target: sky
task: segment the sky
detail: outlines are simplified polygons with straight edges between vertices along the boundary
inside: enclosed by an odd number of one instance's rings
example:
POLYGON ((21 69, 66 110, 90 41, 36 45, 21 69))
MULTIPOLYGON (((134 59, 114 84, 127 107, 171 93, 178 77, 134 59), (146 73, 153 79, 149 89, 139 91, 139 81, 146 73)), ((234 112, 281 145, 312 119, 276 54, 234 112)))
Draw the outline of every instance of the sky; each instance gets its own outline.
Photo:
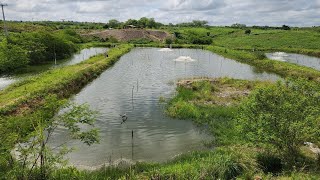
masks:
POLYGON ((69 21, 92 22, 107 22, 111 19, 117 19, 124 22, 128 19, 137 19, 144 17, 155 18, 155 20, 166 24, 171 23, 189 22, 193 20, 204 20, 208 21, 210 25, 230 25, 235 23, 239 23, 249 25, 259 25, 280 26, 284 24, 292 26, 320 26, 320 0, 0 0, 8 5, 5 9, 6 19, 11 20, 35 21, 44 20, 60 21, 63 19, 69 21))

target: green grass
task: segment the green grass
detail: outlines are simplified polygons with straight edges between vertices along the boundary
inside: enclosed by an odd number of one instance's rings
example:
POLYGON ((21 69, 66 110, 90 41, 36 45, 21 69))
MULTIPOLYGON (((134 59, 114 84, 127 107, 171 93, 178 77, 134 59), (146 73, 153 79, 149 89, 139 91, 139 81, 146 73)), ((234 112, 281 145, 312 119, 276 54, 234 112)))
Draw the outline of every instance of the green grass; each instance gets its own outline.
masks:
POLYGON ((194 80, 191 84, 185 85, 182 81, 180 86, 177 88, 178 94, 169 103, 166 111, 168 115, 174 118, 185 119, 191 119, 196 123, 202 125, 206 125, 215 138, 213 144, 225 145, 239 142, 238 138, 232 138, 236 133, 233 128, 233 122, 232 120, 237 111, 237 105, 248 95, 247 93, 260 86, 269 84, 269 82, 248 81, 244 80, 237 80, 226 78, 219 78, 221 79, 201 80, 194 80), (219 96, 222 92, 223 96, 219 96))
POLYGON ((94 179, 92 180, 99 179, 220 179, 229 179, 240 176, 245 177, 251 177, 253 173, 260 171, 254 158, 255 153, 249 153, 248 149, 238 147, 228 148, 221 147, 212 151, 200 152, 193 152, 181 155, 170 161, 162 164, 144 163, 139 163, 127 169, 123 169, 108 167, 93 171, 81 171, 74 169, 70 169, 58 170, 53 173, 51 177, 53 179, 94 179))
POLYGON ((214 45, 235 49, 240 48, 244 48, 251 49, 255 48, 278 49, 293 48, 320 50, 320 36, 319 32, 315 31, 305 30, 291 30, 287 31, 283 30, 262 30, 252 29, 251 35, 246 35, 244 32, 245 30, 238 31, 235 33, 228 35, 222 35, 214 39, 214 45))

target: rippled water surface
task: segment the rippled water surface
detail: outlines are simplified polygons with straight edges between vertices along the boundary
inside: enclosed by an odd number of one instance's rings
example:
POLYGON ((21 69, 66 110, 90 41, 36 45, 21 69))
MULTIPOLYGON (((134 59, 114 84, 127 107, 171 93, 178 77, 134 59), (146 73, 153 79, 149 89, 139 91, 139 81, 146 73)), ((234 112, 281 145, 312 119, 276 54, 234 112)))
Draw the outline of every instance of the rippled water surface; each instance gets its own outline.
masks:
MULTIPOLYGON (((279 78, 276 75, 255 71, 255 69, 247 65, 239 63, 235 61, 223 58, 208 51, 191 49, 175 49, 171 52, 161 52, 156 48, 136 48, 121 58, 115 65, 104 72, 101 76, 86 87, 72 99, 77 103, 88 103, 92 109, 99 111, 100 115, 96 123, 100 131, 101 140, 100 144, 89 147, 83 145, 77 141, 69 141, 67 145, 75 147, 77 150, 68 155, 71 163, 77 166, 98 166, 111 160, 112 161, 122 158, 144 161, 164 161, 169 159, 178 154, 203 148, 203 141, 208 140, 208 135, 191 123, 192 121, 171 119, 164 114, 165 105, 158 102, 160 97, 170 98, 174 95, 177 81, 182 78, 199 77, 222 77, 226 76, 234 78, 245 79, 252 79, 275 80, 279 78), (121 125, 121 119, 120 114, 126 113, 128 118, 127 122, 121 125), (192 59, 194 61, 174 61, 181 56, 188 60, 192 59), (132 130, 135 134, 132 142, 131 134, 132 130)), ((66 131, 60 130, 55 136, 50 145, 55 146, 67 141, 66 131)))
POLYGON ((317 70, 320 70, 320 58, 314 57, 298 54, 288 53, 280 52, 277 52, 273 53, 268 53, 266 54, 269 59, 277 60, 287 62, 296 64, 304 66, 313 68, 317 70))
POLYGON ((100 54, 105 52, 109 49, 107 48, 86 48, 88 49, 84 49, 77 53, 72 56, 72 57, 65 60, 61 60, 57 61, 57 66, 54 65, 54 61, 50 64, 32 67, 32 70, 26 70, 30 72, 18 75, 6 75, 0 76, 0 90, 19 80, 26 78, 49 69, 57 67, 61 67, 69 65, 73 65, 90 58, 91 57, 95 55, 100 54))

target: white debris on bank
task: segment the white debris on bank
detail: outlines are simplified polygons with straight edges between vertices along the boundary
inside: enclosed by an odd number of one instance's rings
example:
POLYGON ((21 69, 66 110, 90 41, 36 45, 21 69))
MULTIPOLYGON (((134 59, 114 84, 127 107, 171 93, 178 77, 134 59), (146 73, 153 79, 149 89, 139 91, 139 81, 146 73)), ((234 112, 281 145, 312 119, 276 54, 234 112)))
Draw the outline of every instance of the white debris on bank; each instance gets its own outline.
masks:
POLYGON ((275 52, 274 55, 276 56, 280 56, 285 57, 290 56, 286 53, 284 52, 275 52))
POLYGON ((76 167, 78 169, 83 170, 87 170, 92 171, 101 169, 105 167, 115 167, 121 169, 126 169, 130 167, 131 166, 136 164, 137 163, 129 159, 125 159, 121 158, 123 159, 119 159, 111 163, 107 163, 95 166, 76 165, 68 165, 71 167, 76 167))
POLYGON ((285 58, 286 57, 290 56, 286 53, 284 52, 276 52, 272 54, 272 59, 282 61, 286 61, 285 58))
POLYGON ((164 52, 172 52, 173 50, 169 48, 163 48, 157 51, 164 52))
POLYGON ((304 144, 309 147, 310 151, 311 151, 316 154, 320 154, 320 148, 316 145, 310 142, 305 142, 304 144))
POLYGON ((197 61, 193 59, 189 56, 181 56, 179 57, 173 61, 182 62, 192 62, 197 61))

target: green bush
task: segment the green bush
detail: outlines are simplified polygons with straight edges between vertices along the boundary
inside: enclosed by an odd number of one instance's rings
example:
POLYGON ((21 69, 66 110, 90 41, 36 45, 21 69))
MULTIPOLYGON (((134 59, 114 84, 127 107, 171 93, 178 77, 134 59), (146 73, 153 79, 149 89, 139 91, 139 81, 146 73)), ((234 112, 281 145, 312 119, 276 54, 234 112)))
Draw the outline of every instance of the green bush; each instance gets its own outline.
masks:
POLYGON ((18 68, 25 67, 29 62, 26 50, 25 50, 18 46, 13 44, 8 43, 5 39, 0 45, 0 72, 2 72, 10 70, 14 70, 18 68))
POLYGON ((281 172, 283 168, 282 162, 280 158, 270 153, 259 153, 257 156, 257 162, 262 169, 265 173, 271 173, 276 174, 281 172))
POLYGON ((27 64, 31 65, 35 65, 51 61, 56 58, 58 60, 67 58, 71 56, 78 49, 76 43, 81 43, 82 41, 81 37, 75 32, 71 30, 65 30, 52 33, 53 32, 36 31, 31 33, 27 32, 19 34, 14 34, 9 37, 7 41, 3 40, 2 46, 0 50, 1 57, 0 62, 0 71, 8 71, 12 69, 15 69, 26 66, 27 64))
POLYGON ((241 106, 237 117, 240 134, 244 135, 245 138, 253 143, 273 148, 278 152, 285 164, 291 167, 297 163, 300 157, 300 146, 302 146, 304 142, 319 142, 320 126, 319 122, 320 118, 320 86, 305 80, 296 80, 284 83, 280 82, 271 86, 261 88, 252 93, 248 99, 241 106))
POLYGON ((172 44, 173 42, 172 38, 166 38, 165 40, 165 44, 172 44))

